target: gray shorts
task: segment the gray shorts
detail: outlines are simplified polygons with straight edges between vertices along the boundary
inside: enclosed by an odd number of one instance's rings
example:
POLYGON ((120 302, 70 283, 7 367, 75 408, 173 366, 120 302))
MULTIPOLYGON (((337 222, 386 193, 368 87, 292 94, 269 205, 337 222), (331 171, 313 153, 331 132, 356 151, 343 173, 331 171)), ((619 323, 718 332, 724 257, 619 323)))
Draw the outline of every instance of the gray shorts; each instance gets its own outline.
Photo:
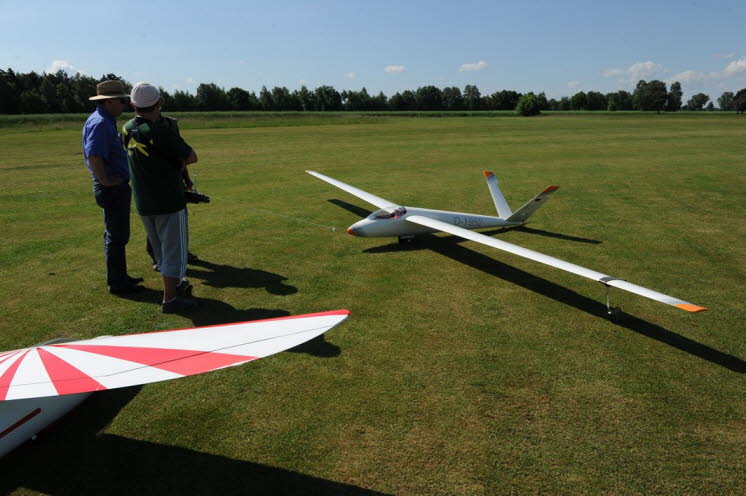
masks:
POLYGON ((185 276, 187 265, 188 224, 186 208, 177 212, 159 215, 141 216, 142 221, 153 250, 155 259, 163 276, 181 279, 185 276))

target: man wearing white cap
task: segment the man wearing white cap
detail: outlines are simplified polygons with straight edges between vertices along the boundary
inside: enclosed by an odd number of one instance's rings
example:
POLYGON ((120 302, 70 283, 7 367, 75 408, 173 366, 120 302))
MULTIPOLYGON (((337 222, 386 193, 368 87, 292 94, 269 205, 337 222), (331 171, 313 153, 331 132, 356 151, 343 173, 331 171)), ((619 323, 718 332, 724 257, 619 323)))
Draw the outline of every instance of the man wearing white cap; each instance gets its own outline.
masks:
POLYGON ((187 165, 197 162, 196 152, 179 136, 176 120, 160 115, 162 101, 158 89, 147 82, 139 82, 132 88, 131 103, 136 112, 136 117, 125 124, 122 130, 125 145, 128 151, 128 159, 136 209, 142 220, 163 279, 164 291, 162 309, 163 313, 177 313, 193 307, 196 303, 190 296, 191 286, 185 277, 187 262, 187 221, 182 172, 187 165))
POLYGON ((116 294, 127 293, 144 289, 136 284, 144 279, 130 277, 127 272, 125 248, 130 236, 130 216, 131 194, 127 156, 117 131, 116 120, 127 106, 128 97, 120 80, 106 80, 97 85, 97 95, 88 99, 97 103, 97 108, 88 118, 83 129, 82 140, 85 161, 93 180, 93 187, 96 203, 103 209, 105 226, 104 242, 107 282, 110 292, 116 294))

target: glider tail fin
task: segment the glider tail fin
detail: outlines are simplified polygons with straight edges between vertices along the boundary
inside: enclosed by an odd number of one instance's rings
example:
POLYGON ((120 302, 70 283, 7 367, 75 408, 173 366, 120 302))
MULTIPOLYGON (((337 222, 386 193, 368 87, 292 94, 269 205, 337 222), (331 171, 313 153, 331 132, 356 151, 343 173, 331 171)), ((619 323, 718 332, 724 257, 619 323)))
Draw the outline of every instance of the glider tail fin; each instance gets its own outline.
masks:
POLYGON ((558 186, 550 186, 540 193, 507 218, 507 221, 523 223, 545 203, 558 188, 558 186))
POLYGON ((489 171, 485 171, 483 172, 499 217, 505 219, 511 216, 512 212, 503 195, 498 185, 498 181, 493 172, 489 171))

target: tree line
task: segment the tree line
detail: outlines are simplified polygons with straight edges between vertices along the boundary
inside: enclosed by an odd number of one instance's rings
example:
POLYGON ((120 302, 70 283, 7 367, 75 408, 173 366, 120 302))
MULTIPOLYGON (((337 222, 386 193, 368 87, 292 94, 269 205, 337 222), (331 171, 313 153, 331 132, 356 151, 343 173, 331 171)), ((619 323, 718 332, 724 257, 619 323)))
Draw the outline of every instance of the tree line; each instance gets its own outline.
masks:
MULTIPOLYGON (((632 93, 622 90, 606 94, 594 91, 580 91, 571 96, 548 100, 543 92, 522 94, 512 90, 501 90, 483 96, 476 85, 466 85, 463 91, 456 86, 441 88, 429 85, 396 93, 389 97, 380 92, 376 95, 369 94, 366 89, 338 91, 331 86, 324 85, 311 90, 304 86, 291 92, 287 87, 262 88, 258 94, 236 87, 226 90, 213 83, 200 84, 195 93, 177 90, 171 93, 161 88, 165 108, 171 111, 250 111, 254 110, 275 111, 441 111, 518 110, 526 115, 546 110, 573 110, 594 111, 641 110, 646 111, 715 110, 714 102, 704 93, 694 94, 684 105, 680 83, 674 81, 668 89, 664 82, 656 80, 648 81, 640 80, 632 93)), ((0 114, 60 113, 83 113, 91 110, 92 105, 88 98, 96 94, 96 84, 107 79, 120 79, 129 93, 132 84, 114 74, 107 74, 98 79, 82 74, 71 76, 63 71, 52 73, 17 73, 10 69, 0 71, 0 114)), ((743 113, 746 109, 746 87, 735 93, 726 91, 717 100, 719 109, 743 113)))

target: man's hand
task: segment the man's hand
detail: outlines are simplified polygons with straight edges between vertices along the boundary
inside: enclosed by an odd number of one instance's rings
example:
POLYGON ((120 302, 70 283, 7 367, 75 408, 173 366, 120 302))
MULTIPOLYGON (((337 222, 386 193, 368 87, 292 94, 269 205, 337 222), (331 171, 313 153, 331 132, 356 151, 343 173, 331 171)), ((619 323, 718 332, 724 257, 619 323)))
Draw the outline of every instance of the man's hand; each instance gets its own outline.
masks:
POLYGON ((104 186, 109 187, 123 184, 124 180, 121 176, 117 175, 108 176, 106 172, 103 160, 100 156, 92 155, 88 157, 88 161, 91 167, 93 173, 98 181, 104 186))

